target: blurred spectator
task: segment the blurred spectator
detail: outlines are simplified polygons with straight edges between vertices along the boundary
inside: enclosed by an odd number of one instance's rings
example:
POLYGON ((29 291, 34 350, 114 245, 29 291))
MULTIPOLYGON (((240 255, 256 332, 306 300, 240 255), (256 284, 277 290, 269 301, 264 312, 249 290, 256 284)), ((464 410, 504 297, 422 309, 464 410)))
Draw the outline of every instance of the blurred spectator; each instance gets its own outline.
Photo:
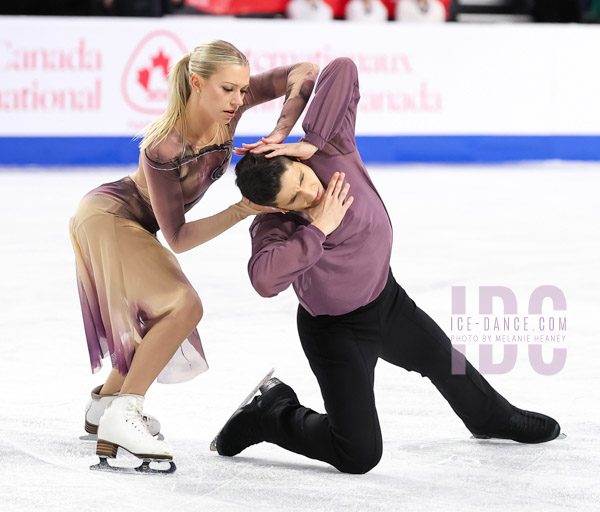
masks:
POLYGON ((173 13, 175 8, 183 5, 184 0, 91 0, 93 5, 93 13, 97 15, 122 16, 159 17, 164 15, 173 13))
POLYGON ((379 22, 388 20, 388 11, 384 4, 379 0, 350 0, 345 7, 345 19, 352 21, 366 21, 379 22))
POLYGON ((322 0, 291 0, 286 7, 286 13, 288 17, 292 19, 313 20, 329 20, 333 18, 333 10, 327 3, 322 0))
POLYGON ((590 2, 590 6, 588 11, 587 14, 590 21, 594 21, 599 22, 600 20, 600 0, 593 0, 590 2))
POLYGON ((446 10, 443 4, 437 0, 398 0, 395 15, 396 20, 404 22, 431 23, 441 23, 446 21, 446 10))
POLYGON ((77 15, 90 15, 90 5, 88 0, 55 0, 51 1, 43 0, 19 0, 17 1, 4 1, 0 2, 0 14, 7 15, 64 15, 68 16, 77 15))
POLYGON ((582 6, 580 0, 536 0, 533 10, 533 14, 535 22, 552 23, 582 22, 582 6))

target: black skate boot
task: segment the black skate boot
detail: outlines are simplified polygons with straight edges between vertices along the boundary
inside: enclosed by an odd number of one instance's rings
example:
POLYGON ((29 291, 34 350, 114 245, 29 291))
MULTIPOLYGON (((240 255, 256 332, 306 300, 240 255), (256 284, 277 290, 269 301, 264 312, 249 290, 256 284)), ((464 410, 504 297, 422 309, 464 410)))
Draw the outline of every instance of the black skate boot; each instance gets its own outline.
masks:
POLYGON ((539 413, 523 410, 513 406, 513 413, 505 427, 496 431, 486 432, 472 432, 473 436, 478 439, 485 439, 496 438, 513 440, 522 443, 527 443, 531 444, 547 442, 556 439, 560 434, 560 425, 553 418, 539 413))
POLYGON ((271 378, 259 388, 261 394, 253 398, 250 403, 238 409, 226 423, 217 436, 215 442, 217 452, 224 456, 234 456, 250 446, 265 441, 266 439, 261 423, 261 418, 271 407, 276 405, 281 394, 288 396, 289 390, 294 394, 291 388, 276 378, 271 378))

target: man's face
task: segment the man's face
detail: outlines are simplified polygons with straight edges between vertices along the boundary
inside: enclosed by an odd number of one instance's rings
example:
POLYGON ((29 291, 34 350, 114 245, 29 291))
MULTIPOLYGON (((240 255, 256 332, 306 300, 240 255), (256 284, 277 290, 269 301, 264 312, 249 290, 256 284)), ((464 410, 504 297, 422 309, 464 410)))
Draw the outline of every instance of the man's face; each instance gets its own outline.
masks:
POLYGON ((303 211, 316 206, 320 201, 324 192, 324 188, 319 179, 311 168, 305 164, 292 160, 287 169, 281 176, 281 189, 277 195, 275 201, 277 207, 288 210, 303 211))

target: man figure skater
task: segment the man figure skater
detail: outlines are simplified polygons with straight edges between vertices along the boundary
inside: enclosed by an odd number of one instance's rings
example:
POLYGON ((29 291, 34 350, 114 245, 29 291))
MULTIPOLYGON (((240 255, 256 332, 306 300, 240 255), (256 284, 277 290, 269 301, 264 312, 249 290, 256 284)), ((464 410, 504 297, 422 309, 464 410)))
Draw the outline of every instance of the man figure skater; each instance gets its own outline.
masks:
POLYGON ((321 74, 303 125, 306 134, 299 143, 257 146, 236 164, 237 182, 244 196, 254 203, 290 211, 286 214, 272 213, 258 216, 251 226, 252 246, 249 273, 253 286, 262 296, 274 296, 292 284, 300 302, 297 316, 299 336, 306 356, 319 383, 327 414, 320 414, 301 405, 292 389, 277 379, 271 379, 252 402, 236 411, 216 438, 216 447, 220 455, 233 456, 252 445, 264 441, 327 463, 346 473, 365 473, 378 464, 382 453, 382 440, 373 391, 375 365, 379 358, 429 378, 475 437, 505 438, 525 443, 538 443, 553 440, 561 433, 558 423, 548 416, 518 409, 501 396, 466 360, 464 374, 452 374, 452 360, 463 358, 437 324, 420 310, 394 279, 389 267, 392 243, 392 229, 386 209, 365 168, 356 147, 354 129, 359 93, 357 68, 350 59, 340 58, 328 65, 321 74))

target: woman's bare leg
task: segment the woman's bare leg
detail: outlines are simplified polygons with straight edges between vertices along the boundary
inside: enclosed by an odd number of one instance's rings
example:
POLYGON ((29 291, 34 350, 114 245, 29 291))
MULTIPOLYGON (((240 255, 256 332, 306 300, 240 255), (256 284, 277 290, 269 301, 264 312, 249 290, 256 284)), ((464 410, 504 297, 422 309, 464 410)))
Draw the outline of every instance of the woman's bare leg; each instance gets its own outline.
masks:
POLYGON ((145 395, 148 389, 173 356, 177 350, 198 324, 202 316, 202 306, 200 300, 194 290, 190 288, 179 294, 177 302, 172 311, 159 320, 146 334, 137 348, 128 373, 120 390, 120 394, 130 394, 145 395))
POLYGON ((117 393, 121 390, 123 383, 125 379, 125 376, 121 375, 118 370, 113 368, 106 381, 100 391, 99 395, 111 395, 117 393))

